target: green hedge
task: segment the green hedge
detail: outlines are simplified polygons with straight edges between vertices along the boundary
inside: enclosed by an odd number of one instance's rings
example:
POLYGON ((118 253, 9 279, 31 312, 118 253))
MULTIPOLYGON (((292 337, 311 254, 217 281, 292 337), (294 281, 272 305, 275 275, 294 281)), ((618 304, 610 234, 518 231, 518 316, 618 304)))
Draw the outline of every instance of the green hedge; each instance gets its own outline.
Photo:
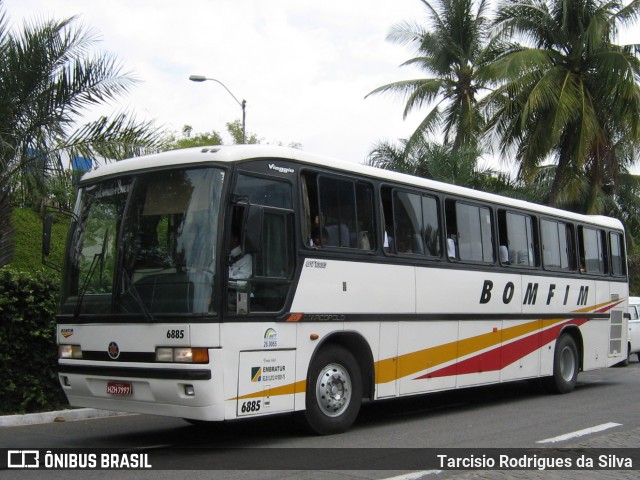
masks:
MULTIPOLYGON (((34 210, 25 208, 15 208, 12 214, 12 223, 14 230, 14 254, 11 264, 14 268, 24 271, 39 271, 54 272, 49 268, 44 266, 41 261, 42 253, 42 216, 34 210)), ((67 233, 70 221, 68 217, 55 216, 52 232, 50 261, 61 266, 67 233)))
POLYGON ((635 296, 640 296, 640 255, 629 255, 629 272, 630 295, 635 296))
POLYGON ((0 270, 0 363, 2 367, 0 383, 0 414, 16 414, 59 409, 68 404, 57 378, 57 358, 55 312, 57 307, 59 287, 57 275, 51 275, 44 272, 24 273, 8 265, 0 270))

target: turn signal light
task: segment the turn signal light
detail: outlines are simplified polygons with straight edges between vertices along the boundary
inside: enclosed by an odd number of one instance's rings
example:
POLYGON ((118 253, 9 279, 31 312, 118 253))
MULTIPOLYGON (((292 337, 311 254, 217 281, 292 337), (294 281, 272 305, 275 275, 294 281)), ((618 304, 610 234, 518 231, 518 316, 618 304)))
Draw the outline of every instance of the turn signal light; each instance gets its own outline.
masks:
POLYGON ((82 359, 82 351, 80 345, 70 345, 67 344, 63 345, 58 345, 58 358, 65 359, 82 359))
POLYGON ((209 363, 208 348, 204 347, 156 347, 156 362, 175 363, 209 363))

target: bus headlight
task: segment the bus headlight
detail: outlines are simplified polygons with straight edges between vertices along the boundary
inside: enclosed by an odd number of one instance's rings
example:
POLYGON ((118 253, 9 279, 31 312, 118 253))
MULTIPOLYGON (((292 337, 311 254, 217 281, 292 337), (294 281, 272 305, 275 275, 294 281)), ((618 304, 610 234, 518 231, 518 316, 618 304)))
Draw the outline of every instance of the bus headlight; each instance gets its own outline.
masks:
POLYGON ((208 348, 202 347, 156 347, 156 362, 175 363, 209 363, 208 348))
POLYGON ((58 358, 65 359, 82 359, 82 351, 80 345, 70 345, 66 344, 64 345, 59 345, 58 350, 58 358))

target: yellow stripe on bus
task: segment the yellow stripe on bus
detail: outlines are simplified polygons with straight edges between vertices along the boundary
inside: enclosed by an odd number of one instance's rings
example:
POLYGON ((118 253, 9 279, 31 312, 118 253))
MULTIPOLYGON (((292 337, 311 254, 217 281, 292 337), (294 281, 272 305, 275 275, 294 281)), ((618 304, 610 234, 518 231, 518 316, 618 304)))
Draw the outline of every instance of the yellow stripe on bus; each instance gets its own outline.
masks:
MULTIPOLYGON (((378 361, 374 366, 375 370, 376 384, 387 383, 454 360, 523 336, 537 332, 567 319, 561 319, 537 320, 499 330, 425 349, 378 361)), ((612 302, 606 302, 598 305, 577 310, 571 313, 577 314, 589 312, 604 307, 612 302)))
MULTIPOLYGON (((374 364, 376 384, 387 383, 483 350, 513 339, 537 332, 568 319, 534 320, 523 324, 501 329, 465 339, 455 341, 402 355, 381 360, 374 364)), ((306 392, 306 379, 294 383, 255 392, 232 398, 229 400, 238 400, 301 393, 306 392)), ((606 302, 592 307, 588 307, 571 312, 577 315, 599 309, 616 302, 606 302)))
POLYGON ((264 390, 263 390, 229 399, 232 400, 238 400, 256 398, 260 398, 268 396, 291 395, 289 394, 304 393, 306 390, 306 380, 302 380, 295 383, 285 385, 264 390))

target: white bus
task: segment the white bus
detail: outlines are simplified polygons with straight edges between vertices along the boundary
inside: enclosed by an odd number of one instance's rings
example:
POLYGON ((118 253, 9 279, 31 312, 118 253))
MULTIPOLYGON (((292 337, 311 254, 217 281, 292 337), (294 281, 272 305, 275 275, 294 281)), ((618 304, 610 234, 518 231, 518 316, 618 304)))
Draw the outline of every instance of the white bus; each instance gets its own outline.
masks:
POLYGON ((192 421, 218 421, 301 410, 312 430, 324 434, 344 431, 354 422, 363 400, 375 400, 539 377, 558 393, 572 391, 579 372, 611 366, 626 358, 628 290, 624 230, 619 220, 586 216, 482 192, 277 147, 255 146, 217 146, 167 152, 100 166, 82 177, 67 246, 57 333, 60 381, 71 405, 179 417, 192 421))

